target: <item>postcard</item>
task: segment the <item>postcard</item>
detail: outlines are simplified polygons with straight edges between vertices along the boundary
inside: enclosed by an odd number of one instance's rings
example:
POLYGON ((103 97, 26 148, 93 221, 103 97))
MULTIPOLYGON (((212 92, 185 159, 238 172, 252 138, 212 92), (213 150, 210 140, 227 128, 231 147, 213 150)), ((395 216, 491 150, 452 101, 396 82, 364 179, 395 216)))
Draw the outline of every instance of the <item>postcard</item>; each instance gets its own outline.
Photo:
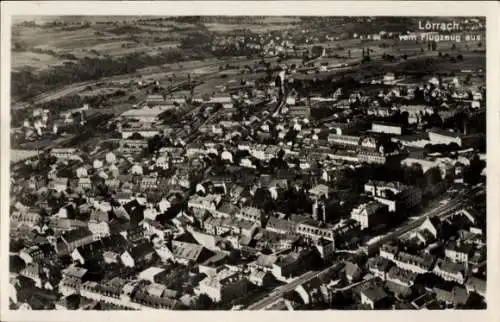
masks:
POLYGON ((500 143, 498 85, 498 7, 493 3, 410 2, 262 1, 121 2, 103 1, 32 2, 2 3, 1 218, 2 235, 1 314, 4 321, 73 321, 119 319, 191 319, 228 317, 238 319, 326 319, 405 319, 494 320, 498 315, 498 246, 499 156, 494 148, 500 143))

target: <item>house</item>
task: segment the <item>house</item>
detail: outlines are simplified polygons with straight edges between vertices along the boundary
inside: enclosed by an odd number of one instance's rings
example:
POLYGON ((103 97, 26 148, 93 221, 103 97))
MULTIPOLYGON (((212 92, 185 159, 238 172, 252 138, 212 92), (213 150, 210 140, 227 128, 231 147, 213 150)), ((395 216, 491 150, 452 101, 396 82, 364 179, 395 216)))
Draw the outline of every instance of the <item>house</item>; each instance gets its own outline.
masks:
POLYGON ((91 188, 92 187, 92 183, 91 179, 86 177, 83 177, 78 179, 78 187, 84 190, 87 190, 91 188))
POLYGON ((59 159, 65 160, 72 159, 79 156, 77 154, 78 150, 74 148, 57 148, 51 149, 50 154, 50 155, 59 159))
POLYGON ((96 238, 102 238, 110 235, 110 231, 109 216, 107 213, 100 211, 96 211, 91 214, 91 219, 90 219, 88 224, 88 228, 96 238))
POLYGON ((382 287, 378 286, 370 286, 365 288, 360 291, 361 300, 361 304, 368 305, 372 309, 378 309, 386 307, 386 302, 388 298, 387 294, 382 287))
POLYGON ((394 293, 405 297, 411 294, 413 286, 417 277, 416 273, 402 269, 396 266, 392 266, 388 271, 386 277, 386 286, 394 293))
POLYGON ((80 306, 81 298, 79 295, 75 294, 71 294, 66 296, 65 296, 58 300, 55 304, 55 309, 58 310, 78 310, 80 306))
POLYGON ((165 271, 165 269, 157 267, 150 267, 146 269, 138 274, 138 279, 142 280, 151 281, 149 282, 154 283, 156 282, 155 277, 165 271))
POLYGON ((468 293, 470 293, 474 292, 484 297, 486 296, 486 280, 476 277, 472 276, 468 278, 466 284, 465 282, 465 286, 466 288, 468 293))
POLYGON ((308 239, 313 240, 318 240, 321 238, 323 238, 330 241, 334 241, 334 230, 330 227, 323 224, 323 223, 313 219, 302 218, 298 216, 295 216, 289 219, 294 222, 295 222, 296 226, 296 233, 308 239))
POLYGON ((328 199, 330 188, 327 186, 323 184, 319 184, 309 190, 309 194, 312 199, 319 199, 324 198, 328 199))
POLYGON ((198 263, 203 261, 210 257, 213 253, 201 245, 190 242, 186 242, 178 240, 172 240, 172 252, 174 256, 175 261, 180 263, 184 265, 188 265, 190 263, 198 263))
POLYGON ((246 220, 254 222, 261 224, 263 215, 261 210, 257 208, 253 207, 244 207, 240 212, 236 214, 237 218, 246 220))
POLYGON ((386 279, 386 275, 389 270, 393 264, 391 263, 393 262, 384 257, 380 256, 376 256, 369 259, 367 263, 368 270, 376 277, 380 278, 380 279, 384 280, 386 279))
POLYGON ((310 268, 316 262, 321 258, 315 249, 311 250, 293 251, 287 254, 280 255, 272 267, 272 272, 274 276, 277 280, 284 281, 288 281, 289 279, 299 275, 310 268))
POLYGON ((322 283, 321 279, 315 277, 301 284, 295 288, 295 292, 299 295, 305 305, 306 304, 326 303, 329 298, 329 292, 325 285, 322 283))
POLYGON ((461 263, 456 263, 451 261, 447 259, 438 259, 434 268, 433 271, 434 274, 443 278, 444 280, 456 282, 463 285, 467 277, 467 273, 466 266, 461 263))
POLYGON ((199 286, 195 290, 195 294, 205 294, 211 298, 214 302, 218 302, 228 300, 233 300, 243 296, 246 294, 248 285, 248 280, 239 273, 228 269, 225 269, 212 276, 208 276, 199 283, 199 286))
POLYGON ((119 257, 120 259, 120 254, 116 252, 110 251, 104 251, 102 255, 103 259, 106 264, 118 263, 119 257))
POLYGON ((236 216, 237 214, 241 212, 241 209, 237 206, 231 203, 232 202, 223 201, 217 209, 216 215, 224 217, 232 218, 236 216))
POLYGON ((367 203, 362 204, 355 208, 351 212, 351 219, 355 220, 360 223, 362 229, 372 228, 380 224, 384 223, 386 219, 386 215, 388 211, 388 206, 376 201, 372 201, 367 203))
POLYGON ((88 228, 84 227, 81 227, 65 232, 58 240, 56 247, 56 252, 63 254, 70 254, 75 248, 89 244, 94 241, 94 236, 92 232, 88 228))
POLYGON ((221 201, 222 197, 219 195, 208 194, 210 195, 204 196, 205 197, 195 195, 191 197, 190 198, 188 202, 188 207, 194 209, 199 209, 205 211, 214 212, 214 214, 217 210, 217 207, 221 201))
POLYGON ((72 265, 68 267, 61 271, 63 279, 64 278, 73 278, 82 281, 86 278, 88 270, 82 267, 72 265))
POLYGON ((474 250, 474 246, 470 244, 465 243, 459 239, 457 240, 454 239, 449 241, 446 245, 445 250, 445 257, 453 262, 460 263, 467 265, 472 254, 474 250))
POLYGON ((428 131, 429 139, 430 140, 432 144, 446 144, 455 143, 460 146, 461 146, 461 135, 458 133, 437 128, 433 128, 428 131))
POLYGON ((268 221, 265 228, 269 231, 275 232, 281 234, 286 234, 291 232, 295 232, 296 228, 296 223, 292 221, 284 219, 279 218, 274 216, 271 216, 268 221))
POLYGON ((275 280, 274 276, 268 271, 262 270, 254 270, 249 274, 248 279, 254 285, 262 287, 263 286, 267 286, 273 283, 275 280))
POLYGON ((41 288, 46 277, 46 275, 43 269, 42 265, 41 265, 37 263, 29 263, 31 264, 27 264, 25 268, 21 271, 20 275, 30 279, 34 282, 36 287, 41 288))
POLYGON ((135 267, 142 264, 149 262, 154 258, 155 252, 152 244, 148 241, 144 241, 136 246, 122 253, 120 257, 123 264, 128 267, 135 267))
POLYGON ((451 290, 443 288, 437 287, 433 287, 433 291, 436 295, 436 299, 439 301, 449 305, 452 304, 456 307, 458 305, 462 305, 466 303, 468 299, 469 295, 464 287, 456 286, 451 289, 451 290))
POLYGON ((39 246, 35 245, 28 248, 23 248, 19 253, 19 257, 27 264, 28 264, 41 261, 44 257, 43 251, 41 250, 39 246))
POLYGON ((260 254, 257 258, 257 259, 253 264, 257 269, 267 271, 272 271, 273 267, 273 265, 277 262, 278 258, 276 255, 272 255, 260 254))
POLYGON ((315 247, 319 254, 322 259, 327 262, 334 258, 335 252, 335 245, 334 241, 332 241, 322 238, 321 238, 315 243, 315 247))
POLYGON ((14 224, 21 225, 26 225, 33 228, 37 226, 41 221, 41 216, 37 212, 31 211, 27 210, 29 211, 19 211, 13 212, 10 218, 12 223, 14 224))
POLYGON ((394 257, 393 261, 399 268, 422 274, 430 271, 434 265, 434 257, 430 255, 426 254, 422 255, 414 255, 399 251, 394 257))
POLYGON ((405 185, 399 182, 370 181, 364 185, 365 192, 373 196, 375 200, 387 205, 390 211, 396 211, 398 206, 406 209, 410 209, 420 205, 422 198, 422 191, 416 187, 405 185))

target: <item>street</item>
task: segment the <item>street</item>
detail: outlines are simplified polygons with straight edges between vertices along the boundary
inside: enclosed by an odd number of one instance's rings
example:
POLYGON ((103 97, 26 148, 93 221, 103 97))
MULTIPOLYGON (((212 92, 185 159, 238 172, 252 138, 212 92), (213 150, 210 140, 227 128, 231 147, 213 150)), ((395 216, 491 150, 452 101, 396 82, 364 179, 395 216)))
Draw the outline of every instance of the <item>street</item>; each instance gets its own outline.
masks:
MULTIPOLYGON (((365 249, 377 249, 384 243, 388 241, 401 236, 420 226, 428 217, 435 217, 442 218, 450 215, 454 213, 466 204, 469 200, 483 192, 482 187, 475 187, 475 188, 462 191, 458 196, 451 200, 445 205, 427 211, 420 215, 418 219, 410 220, 386 235, 379 240, 369 245, 364 245, 359 247, 357 252, 359 253, 365 249)), ((293 281, 276 289, 265 298, 247 307, 248 310, 262 310, 271 305, 288 292, 293 290, 300 285, 325 272, 333 268, 329 267, 321 271, 310 271, 305 273, 293 281)), ((367 282, 366 280, 361 282, 349 285, 340 290, 345 290, 358 285, 367 282)), ((342 265, 339 263, 335 265, 342 265)))

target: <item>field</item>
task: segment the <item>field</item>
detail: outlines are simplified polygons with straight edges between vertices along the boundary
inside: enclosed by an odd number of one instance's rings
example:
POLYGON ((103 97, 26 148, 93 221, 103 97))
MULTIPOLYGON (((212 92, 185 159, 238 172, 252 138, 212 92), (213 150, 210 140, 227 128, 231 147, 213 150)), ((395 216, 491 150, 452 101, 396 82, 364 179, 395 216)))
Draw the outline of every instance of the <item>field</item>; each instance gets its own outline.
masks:
MULTIPOLYGON (((351 33, 359 23, 353 23, 349 17, 346 22, 293 17, 142 17, 102 17, 46 17, 42 20, 50 24, 40 25, 28 22, 13 25, 12 42, 12 96, 18 107, 26 105, 18 103, 45 101, 67 95, 77 94, 89 86, 93 86, 102 81, 113 81, 125 85, 131 81, 141 79, 146 81, 157 80, 164 86, 185 81, 190 76, 216 75, 220 71, 234 79, 253 79, 259 75, 240 75, 236 67, 251 66, 261 59, 247 58, 253 54, 238 53, 218 54, 218 58, 208 49, 210 37, 233 32, 237 30, 248 30, 274 39, 273 31, 289 30, 288 35, 296 35, 303 45, 302 33, 314 38, 316 30, 324 36, 326 26, 338 25, 347 34, 351 33), (23 84, 32 83, 29 88, 23 84), (226 65, 233 65, 227 70, 226 65)), ((344 68, 305 77, 312 78, 343 74, 363 75, 391 71, 398 72, 406 69, 417 71, 422 68, 429 71, 456 73, 464 69, 484 69, 484 54, 474 52, 481 50, 480 42, 439 42, 436 51, 429 50, 427 44, 417 41, 384 39, 375 41, 356 39, 349 35, 347 39, 335 41, 313 41, 303 46, 321 45, 327 49, 327 56, 315 61, 316 65, 321 63, 330 65, 359 63, 362 57, 363 50, 369 49, 371 62, 361 67, 344 68), (447 57, 460 55, 465 59, 455 62, 437 56, 439 52, 447 57), (386 55, 394 56, 390 62, 383 59, 386 55), (426 59, 432 59, 431 66, 426 59)), ((211 85, 221 83, 220 79, 211 77, 209 84, 201 84, 196 90, 206 93, 211 85)), ((302 58, 285 59, 285 63, 300 65, 302 58)), ((88 96, 102 93, 81 93, 88 96)), ((333 31, 330 35, 339 35, 333 31)))
POLYGON ((37 70, 41 70, 49 68, 61 64, 61 60, 54 56, 49 54, 36 53, 30 52, 20 52, 12 56, 11 65, 13 71, 18 71, 28 66, 29 66, 37 70))

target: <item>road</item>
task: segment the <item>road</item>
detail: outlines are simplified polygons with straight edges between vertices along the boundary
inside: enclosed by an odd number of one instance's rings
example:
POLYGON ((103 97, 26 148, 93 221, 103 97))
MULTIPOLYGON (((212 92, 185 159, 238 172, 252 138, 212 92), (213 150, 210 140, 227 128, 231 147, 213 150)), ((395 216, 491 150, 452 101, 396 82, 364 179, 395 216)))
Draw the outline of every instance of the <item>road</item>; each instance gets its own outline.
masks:
POLYGON ((365 246, 364 250, 370 252, 370 250, 377 249, 384 243, 390 240, 400 237, 405 234, 418 227, 424 222, 426 218, 433 217, 440 218, 444 218, 453 214, 465 205, 472 198, 483 192, 483 187, 475 187, 475 188, 461 192, 459 195, 451 200, 446 204, 429 210, 420 215, 419 218, 409 220, 394 230, 375 242, 365 246))
MULTIPOLYGON (((303 274, 297 278, 295 280, 276 289, 266 297, 254 303, 247 307, 247 310, 261 310, 271 305, 281 298, 284 294, 293 290, 297 287, 306 282, 332 269, 335 269, 335 267, 329 267, 321 271, 309 271, 303 274)), ((335 266, 338 267, 343 263, 337 263, 335 266)))
MULTIPOLYGON (((369 245, 370 248, 374 247, 378 249, 380 245, 391 239, 397 238, 420 226, 426 218, 431 217, 445 218, 458 210, 474 197, 484 192, 482 187, 474 187, 476 188, 461 192, 458 196, 451 200, 446 204, 425 212, 417 219, 410 220, 388 234, 378 241, 369 245)), ((300 285, 325 272, 333 268, 332 266, 321 271, 309 271, 288 284, 282 286, 278 288, 263 299, 254 303, 247 307, 248 310, 262 310, 274 303, 286 293, 293 290, 300 285)), ((348 289, 368 281, 368 280, 349 285, 340 290, 348 289)), ((357 250, 362 251, 363 247, 361 247, 357 250)), ((343 264, 339 263, 336 266, 343 264)))

